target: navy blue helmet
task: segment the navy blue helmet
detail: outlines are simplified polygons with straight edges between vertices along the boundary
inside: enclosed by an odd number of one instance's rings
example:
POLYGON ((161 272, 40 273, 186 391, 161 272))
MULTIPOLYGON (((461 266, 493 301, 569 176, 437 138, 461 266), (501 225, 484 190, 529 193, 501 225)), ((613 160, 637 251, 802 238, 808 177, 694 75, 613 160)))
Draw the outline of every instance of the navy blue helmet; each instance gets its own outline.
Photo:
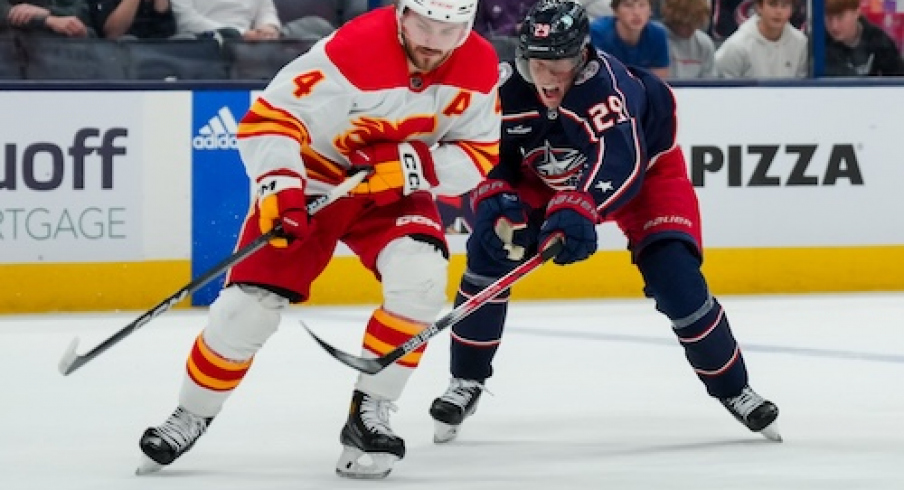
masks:
POLYGON ((519 34, 517 58, 529 58, 554 60, 577 57, 589 42, 589 19, 585 10, 579 3, 569 0, 540 0, 530 9, 522 23, 519 34))

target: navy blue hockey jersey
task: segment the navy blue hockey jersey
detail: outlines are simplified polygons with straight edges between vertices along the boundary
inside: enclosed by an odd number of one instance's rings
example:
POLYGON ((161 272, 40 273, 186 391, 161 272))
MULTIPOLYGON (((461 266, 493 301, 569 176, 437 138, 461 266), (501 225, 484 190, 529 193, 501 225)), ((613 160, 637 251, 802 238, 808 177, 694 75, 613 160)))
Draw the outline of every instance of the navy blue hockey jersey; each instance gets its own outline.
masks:
POLYGON ((577 189, 591 193, 598 206, 601 218, 609 214, 631 199, 639 191, 646 170, 656 157, 674 146, 676 137, 675 101, 670 88, 656 76, 641 69, 626 66, 606 53, 591 50, 591 58, 577 76, 574 84, 566 94, 560 107, 554 110, 548 109, 542 104, 533 87, 508 62, 500 66, 500 93, 503 117, 499 164, 488 177, 506 180, 516 187, 532 186, 531 182, 543 182, 550 192, 536 191, 549 197, 553 191, 577 189))

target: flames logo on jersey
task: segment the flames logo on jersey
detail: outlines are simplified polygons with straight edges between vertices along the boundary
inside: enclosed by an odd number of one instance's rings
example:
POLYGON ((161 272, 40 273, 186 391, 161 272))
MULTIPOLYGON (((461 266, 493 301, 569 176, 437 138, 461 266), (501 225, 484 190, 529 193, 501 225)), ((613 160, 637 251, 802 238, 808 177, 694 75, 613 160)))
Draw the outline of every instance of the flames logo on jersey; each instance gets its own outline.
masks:
POLYGON ((360 148, 381 142, 400 142, 412 139, 413 135, 434 133, 436 126, 436 117, 419 115, 407 118, 398 122, 394 122, 384 119, 368 117, 362 117, 351 122, 352 128, 334 139, 334 145, 342 153, 347 155, 360 148))
POLYGON ((584 165, 587 159, 580 151, 569 148, 553 148, 547 140, 544 145, 528 152, 523 159, 523 163, 531 169, 551 188, 555 190, 573 190, 578 184, 583 173, 584 165))

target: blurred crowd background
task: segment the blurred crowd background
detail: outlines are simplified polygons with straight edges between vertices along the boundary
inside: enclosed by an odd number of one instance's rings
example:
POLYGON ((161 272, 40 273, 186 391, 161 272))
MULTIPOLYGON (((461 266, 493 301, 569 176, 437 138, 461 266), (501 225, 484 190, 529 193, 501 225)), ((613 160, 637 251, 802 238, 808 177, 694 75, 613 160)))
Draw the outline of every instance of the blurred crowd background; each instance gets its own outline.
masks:
MULTIPOLYGON (((340 26, 370 9, 390 5, 390 0, 0 0, 0 80, 268 80, 285 64, 340 26)), ((742 0, 581 0, 591 17, 592 44, 630 64, 645 67, 667 79, 735 79, 810 78, 816 76, 904 76, 901 48, 904 43, 904 0, 742 0)), ((511 59, 515 54, 519 22, 535 0, 480 0, 474 29, 493 43, 502 59, 511 59)))

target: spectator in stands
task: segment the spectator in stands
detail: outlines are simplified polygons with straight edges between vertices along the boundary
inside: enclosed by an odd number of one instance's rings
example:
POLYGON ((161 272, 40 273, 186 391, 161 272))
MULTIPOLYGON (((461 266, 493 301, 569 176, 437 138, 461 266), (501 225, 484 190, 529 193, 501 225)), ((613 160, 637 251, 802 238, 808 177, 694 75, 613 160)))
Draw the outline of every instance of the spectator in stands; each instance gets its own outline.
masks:
POLYGON ((130 39, 167 38, 176 35, 176 24, 171 5, 169 0, 89 0, 92 21, 95 31, 103 38, 126 40, 130 39))
POLYGON ((601 17, 613 16, 613 11, 611 5, 611 0, 579 0, 579 2, 583 6, 590 20, 592 21, 601 17))
POLYGON ((246 41, 266 41, 275 40, 285 37, 300 38, 321 37, 333 31, 333 26, 326 20, 314 17, 301 18, 283 26, 279 18, 273 0, 171 0, 177 26, 177 32, 181 34, 210 35, 220 38, 234 38, 246 41))
POLYGON ((789 23, 793 8, 793 0, 755 0, 756 15, 746 21, 720 46, 715 55, 716 70, 722 78, 806 78, 808 68, 807 37, 789 23))
POLYGON ((709 78, 716 76, 714 56, 715 48, 712 39, 702 30, 708 23, 710 9, 708 0, 664 0, 661 7, 662 13, 662 20, 668 34, 668 41, 670 57, 669 72, 669 78, 674 79, 709 78))
MULTIPOLYGON (((299 19, 310 18, 306 22, 311 26, 315 22, 320 22, 322 26, 329 22, 330 28, 327 34, 339 26, 364 13, 369 10, 369 0, 273 0, 279 17, 283 25, 288 25, 299 19)), ((391 0, 380 1, 376 6, 392 4, 391 0)), ((289 35, 283 28, 283 36, 289 35)))
MULTIPOLYGON (((338 0, 340 8, 340 23, 343 24, 369 10, 369 4, 368 0, 338 0)), ((384 5, 394 3, 391 1, 381 3, 384 5)))
POLYGON ((892 38, 881 29, 868 21, 860 15, 860 0, 825 0, 825 22, 827 31, 825 57, 825 73, 829 76, 897 76, 904 75, 904 63, 892 38))
POLYGON ((610 17, 601 17, 590 23, 591 42, 595 47, 611 54, 626 64, 645 68, 662 78, 667 77, 669 72, 669 57, 667 33, 664 27, 657 22, 650 22, 652 12, 650 0, 612 0, 611 4, 614 15, 610 17))
MULTIPOLYGON (((755 14, 755 2, 750 0, 711 0, 713 13, 709 31, 711 38, 717 43, 721 43, 736 31, 740 25, 755 14)), ((796 28, 803 30, 806 24, 807 16, 806 1, 800 1, 795 3, 790 22, 796 28)))
POLYGON ((486 38, 501 37, 516 37, 521 22, 524 18, 529 8, 535 4, 537 0, 482 0, 478 3, 478 7, 474 23, 474 30, 486 38))
POLYGON ((87 4, 85 0, 0 0, 0 28, 11 28, 34 32, 39 32, 68 37, 93 37, 95 33, 90 27, 90 18, 87 4))

